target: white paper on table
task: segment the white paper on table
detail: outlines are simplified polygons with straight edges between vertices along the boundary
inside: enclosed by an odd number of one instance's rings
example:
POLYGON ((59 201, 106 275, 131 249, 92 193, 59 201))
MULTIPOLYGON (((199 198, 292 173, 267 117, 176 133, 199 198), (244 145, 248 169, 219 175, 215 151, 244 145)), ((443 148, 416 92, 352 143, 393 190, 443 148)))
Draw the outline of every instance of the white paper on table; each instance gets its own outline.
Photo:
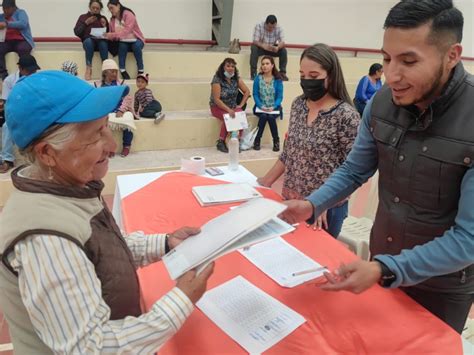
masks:
POLYGON ((209 185, 201 186, 195 186, 192 188, 192 192, 202 206, 207 206, 219 204, 237 202, 249 200, 255 198, 262 197, 262 194, 249 184, 245 183, 226 184, 209 185))
POLYGON ((238 251, 258 268, 281 286, 291 288, 313 279, 320 277, 327 269, 301 275, 293 276, 293 273, 322 267, 321 265, 281 238, 273 238, 243 250, 238 251))
POLYGON ((304 317, 269 295, 245 279, 240 275, 233 279, 205 293, 196 305, 199 309, 236 342, 251 354, 261 353, 276 344, 306 322, 304 317))
POLYGON ((255 112, 258 113, 264 113, 274 115, 280 115, 281 113, 281 112, 277 110, 270 111, 266 111, 259 109, 261 108, 256 107, 255 112))
MULTIPOLYGON (((278 215, 286 209, 286 206, 275 201, 263 198, 258 198, 249 201, 211 220, 202 226, 199 234, 185 240, 163 257, 162 260, 170 276, 174 280, 190 269, 204 265, 227 253, 229 248, 232 248, 232 244, 278 215)), ((248 243, 254 243, 251 239, 248 243)))
POLYGON ((106 33, 106 27, 102 27, 100 28, 91 28, 91 33, 90 31, 91 36, 95 37, 96 38, 104 38, 104 34, 106 33))
POLYGON ((0 42, 5 42, 6 34, 6 29, 1 29, 0 32, 0 42))
POLYGON ((229 132, 236 131, 248 128, 248 123, 246 113, 243 111, 238 111, 240 112, 235 112, 235 117, 233 118, 228 114, 224 114, 223 116, 227 131, 229 132))

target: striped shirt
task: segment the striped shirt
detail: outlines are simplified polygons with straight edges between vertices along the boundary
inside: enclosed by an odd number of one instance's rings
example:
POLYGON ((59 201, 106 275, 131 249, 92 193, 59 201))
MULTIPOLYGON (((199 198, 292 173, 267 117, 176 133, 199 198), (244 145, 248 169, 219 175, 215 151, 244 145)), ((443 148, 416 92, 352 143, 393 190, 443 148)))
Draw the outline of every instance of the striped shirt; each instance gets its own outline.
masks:
POLYGON ((268 32, 265 28, 265 22, 261 22, 256 25, 254 30, 253 37, 253 42, 261 42, 267 44, 273 45, 277 42, 284 42, 284 38, 283 29, 277 25, 272 32, 268 32))
POLYGON ((137 113, 141 113, 154 99, 153 92, 149 89, 141 89, 143 90, 139 90, 135 93, 134 108, 135 112, 137 113))
MULTIPOLYGON (((97 278, 94 267, 83 251, 74 243, 66 239, 51 235, 33 235, 17 243, 9 258, 10 263, 19 274, 18 279, 22 300, 28 312, 34 328, 42 341, 56 353, 92 354, 107 353, 119 354, 123 353, 144 354, 153 353, 175 334, 193 310, 193 305, 183 292, 175 287, 154 304, 149 312, 137 317, 129 317, 119 320, 110 320, 110 309, 101 296, 101 281, 97 278)), ((166 237, 162 234, 146 235, 141 232, 136 232, 124 238, 134 257, 135 266, 140 267, 158 261, 165 252, 166 237)))

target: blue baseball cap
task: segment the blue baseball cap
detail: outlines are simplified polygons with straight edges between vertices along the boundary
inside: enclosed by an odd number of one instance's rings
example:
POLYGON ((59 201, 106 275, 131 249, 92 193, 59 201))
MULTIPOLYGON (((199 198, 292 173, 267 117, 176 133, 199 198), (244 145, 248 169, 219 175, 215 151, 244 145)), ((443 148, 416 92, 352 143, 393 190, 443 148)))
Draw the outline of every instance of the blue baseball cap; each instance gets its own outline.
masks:
POLYGON ((99 119, 116 110, 123 96, 127 95, 129 91, 128 86, 112 86, 96 88, 83 80, 61 71, 50 70, 23 77, 15 84, 8 98, 5 111, 6 121, 14 141, 20 149, 24 149, 42 134, 47 129, 54 124, 80 123, 99 119))

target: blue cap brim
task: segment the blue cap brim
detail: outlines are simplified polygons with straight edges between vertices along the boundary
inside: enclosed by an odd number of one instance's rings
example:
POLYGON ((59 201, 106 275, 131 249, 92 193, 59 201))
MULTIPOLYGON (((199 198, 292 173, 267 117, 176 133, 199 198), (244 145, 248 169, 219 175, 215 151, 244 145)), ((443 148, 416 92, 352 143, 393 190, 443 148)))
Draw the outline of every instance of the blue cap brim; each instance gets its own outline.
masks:
POLYGON ((54 123, 76 123, 92 121, 99 119, 117 110, 121 100, 129 91, 129 87, 125 85, 111 86, 97 88, 91 91, 76 105, 72 109, 66 113, 58 120, 54 123))

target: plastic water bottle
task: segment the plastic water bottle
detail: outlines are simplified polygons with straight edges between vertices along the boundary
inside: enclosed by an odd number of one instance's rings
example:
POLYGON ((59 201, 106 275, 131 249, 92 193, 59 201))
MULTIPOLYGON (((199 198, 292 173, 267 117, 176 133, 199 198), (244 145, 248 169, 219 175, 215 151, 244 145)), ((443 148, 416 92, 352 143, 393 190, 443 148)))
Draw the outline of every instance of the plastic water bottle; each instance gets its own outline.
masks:
POLYGON ((231 133, 231 138, 229 142, 229 170, 234 171, 238 170, 239 164, 239 142, 237 134, 239 134, 235 131, 231 133))

